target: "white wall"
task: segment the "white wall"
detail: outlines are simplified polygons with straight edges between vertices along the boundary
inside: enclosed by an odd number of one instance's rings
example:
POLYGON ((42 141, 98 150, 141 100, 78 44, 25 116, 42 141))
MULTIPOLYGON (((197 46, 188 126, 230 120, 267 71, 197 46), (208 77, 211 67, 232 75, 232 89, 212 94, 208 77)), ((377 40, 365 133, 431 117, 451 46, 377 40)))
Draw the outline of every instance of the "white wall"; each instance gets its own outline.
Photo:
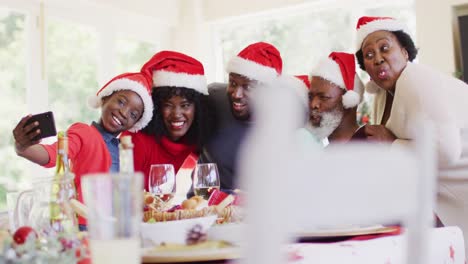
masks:
POLYGON ((128 12, 148 16, 161 21, 166 24, 173 25, 178 23, 178 15, 180 3, 180 0, 115 0, 85 0, 91 2, 95 2, 102 5, 112 6, 128 12))
POLYGON ((417 46, 420 48, 418 58, 421 63, 427 64, 448 74, 453 74, 456 70, 456 64, 454 44, 454 27, 453 23, 454 17, 454 8, 458 6, 468 4, 468 0, 416 0, 417 32, 417 46))
MULTIPOLYGON (((203 8, 205 13, 205 19, 208 21, 224 19, 231 17, 240 16, 249 14, 253 13, 257 13, 280 8, 306 3, 312 1, 304 0, 238 0, 234 1, 230 0, 204 0, 204 4, 203 8)), ((316 0, 315 2, 320 2, 316 0)))

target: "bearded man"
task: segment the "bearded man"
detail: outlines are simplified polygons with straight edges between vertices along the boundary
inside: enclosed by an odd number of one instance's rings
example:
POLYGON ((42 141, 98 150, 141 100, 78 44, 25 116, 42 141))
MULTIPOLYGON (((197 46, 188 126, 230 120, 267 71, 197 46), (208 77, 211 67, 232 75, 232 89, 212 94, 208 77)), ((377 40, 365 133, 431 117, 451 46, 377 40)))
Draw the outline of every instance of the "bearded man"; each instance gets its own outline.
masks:
POLYGON ((363 85, 356 73, 355 68, 355 58, 353 54, 338 52, 332 52, 329 56, 318 64, 315 71, 311 75, 311 85, 309 91, 309 121, 305 127, 320 140, 328 139, 329 143, 338 142, 346 142, 352 139, 361 139, 365 137, 364 131, 359 126, 356 119, 356 113, 358 104, 362 101, 363 85))

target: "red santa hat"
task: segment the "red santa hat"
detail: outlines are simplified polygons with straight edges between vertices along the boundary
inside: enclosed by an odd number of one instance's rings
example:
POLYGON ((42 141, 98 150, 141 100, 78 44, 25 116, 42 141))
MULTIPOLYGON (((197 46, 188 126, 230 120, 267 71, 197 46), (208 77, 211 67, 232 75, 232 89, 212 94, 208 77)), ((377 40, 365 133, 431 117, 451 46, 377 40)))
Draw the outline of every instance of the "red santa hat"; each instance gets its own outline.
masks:
POLYGON ((342 98, 342 101, 344 108, 351 108, 356 106, 361 102, 364 89, 361 81, 356 73, 356 66, 354 54, 339 52, 331 52, 329 57, 321 61, 317 66, 315 70, 312 74, 312 77, 317 76, 329 81, 333 83, 346 91, 342 98))
POLYGON ((90 107, 94 108, 98 108, 102 106, 102 98, 110 95, 117 91, 124 90, 130 90, 138 94, 142 100, 144 105, 144 110, 142 116, 129 131, 133 132, 137 132, 143 128, 149 123, 152 118, 153 112, 153 103, 151 95, 151 81, 150 77, 142 73, 124 73, 117 76, 112 79, 107 83, 97 92, 95 96, 88 98, 88 103, 90 107))
POLYGON ((296 75, 293 77, 295 77, 302 82, 302 83, 301 87, 306 89, 306 92, 310 87, 310 83, 309 76, 307 75, 296 75))
POLYGON ((153 87, 161 87, 165 86, 176 87, 180 87, 192 89, 203 94, 208 95, 207 82, 204 73, 204 68, 201 62, 185 54, 173 51, 162 51, 157 53, 147 62, 143 66, 141 70, 144 73, 152 77, 153 81, 153 87))
POLYGON ((368 35, 376 31, 382 30, 391 31, 397 31, 401 30, 409 35, 410 35, 408 30, 406 26, 402 23, 395 19, 390 17, 372 17, 364 16, 358 19, 356 28, 357 32, 356 39, 356 49, 358 52, 361 48, 363 42, 368 35))
POLYGON ((292 76, 294 75, 282 74, 278 80, 279 81, 286 87, 292 89, 297 96, 301 103, 305 106, 307 106, 308 102, 308 89, 310 85, 309 79, 307 75, 298 75, 292 76))
POLYGON ((246 47, 236 56, 229 61, 226 69, 228 73, 234 73, 239 74, 253 80, 264 82, 270 82, 282 74, 282 59, 278 50, 271 44, 263 42, 257 42, 246 47))

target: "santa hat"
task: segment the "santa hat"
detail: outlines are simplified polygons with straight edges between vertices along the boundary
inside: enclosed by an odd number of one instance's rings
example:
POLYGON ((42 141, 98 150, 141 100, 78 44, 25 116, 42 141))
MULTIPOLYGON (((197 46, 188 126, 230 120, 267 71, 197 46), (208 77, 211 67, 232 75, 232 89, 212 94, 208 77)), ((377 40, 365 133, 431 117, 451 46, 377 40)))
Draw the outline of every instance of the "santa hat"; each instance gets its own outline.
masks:
POLYGON ((207 82, 204 73, 204 68, 201 62, 187 55, 178 52, 170 51, 162 51, 157 53, 147 62, 143 66, 141 70, 144 73, 152 77, 153 81, 153 87, 161 87, 166 86, 187 88, 192 89, 203 94, 208 95, 207 82))
POLYGON ((107 83, 97 92, 95 96, 88 98, 88 103, 90 107, 94 108, 98 108, 102 106, 102 98, 110 95, 117 91, 125 90, 129 90, 134 92, 138 94, 142 100, 144 105, 144 110, 142 116, 129 131, 136 132, 140 130, 146 126, 152 118, 153 112, 153 103, 151 95, 151 82, 150 77, 142 73, 125 73, 117 76, 112 79, 107 83))
POLYGON ((308 88, 310 87, 310 83, 307 75, 296 75, 296 76, 284 74, 278 80, 282 82, 285 87, 293 89, 294 92, 297 96, 301 103, 305 106, 307 106, 308 102, 308 88))
POLYGON ((389 17, 371 17, 363 16, 358 20, 356 28, 357 32, 356 39, 356 50, 359 51, 365 38, 370 34, 376 31, 382 30, 391 31, 398 31, 400 30, 410 35, 408 30, 406 26, 402 23, 393 18, 389 17))
POLYGON ((257 42, 246 47, 236 56, 229 61, 226 69, 228 73, 234 73, 239 74, 253 80, 264 82, 270 82, 282 74, 282 59, 278 50, 271 44, 263 42, 257 42))
POLYGON ((293 76, 302 82, 302 85, 301 86, 306 89, 306 92, 310 87, 310 83, 309 76, 307 75, 294 75, 296 76, 293 76))
POLYGON ((329 57, 321 61, 317 66, 312 76, 320 77, 333 83, 346 91, 342 98, 342 101, 344 108, 351 108, 356 106, 362 101, 363 85, 356 73, 356 66, 354 54, 339 52, 331 52, 329 57))

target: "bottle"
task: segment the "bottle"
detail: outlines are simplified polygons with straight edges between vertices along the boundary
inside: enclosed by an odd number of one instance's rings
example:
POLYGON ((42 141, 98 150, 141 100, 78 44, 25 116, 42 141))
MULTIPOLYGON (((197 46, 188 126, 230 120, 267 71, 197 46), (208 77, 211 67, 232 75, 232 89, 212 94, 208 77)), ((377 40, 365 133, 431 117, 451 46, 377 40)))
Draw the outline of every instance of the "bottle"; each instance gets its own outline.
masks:
POLYGON ((115 175, 119 179, 114 179, 115 188, 118 194, 113 200, 120 206, 113 208, 117 219, 115 225, 119 237, 129 237, 133 229, 131 216, 132 204, 132 197, 133 195, 131 187, 132 178, 135 177, 134 169, 133 146, 130 135, 120 137, 119 152, 119 173, 115 175))
POLYGON ((120 138, 119 151, 119 169, 120 173, 124 173, 133 174, 134 172, 133 148, 133 144, 131 140, 131 136, 129 135, 125 135, 127 136, 123 136, 120 138))
POLYGON ((70 204, 70 199, 75 198, 74 174, 70 171, 70 165, 68 157, 68 138, 65 132, 60 131, 57 136, 57 149, 56 168, 54 177, 52 181, 51 195, 49 203, 50 213, 50 224, 53 230, 59 233, 75 233, 78 229, 77 218, 70 204))

